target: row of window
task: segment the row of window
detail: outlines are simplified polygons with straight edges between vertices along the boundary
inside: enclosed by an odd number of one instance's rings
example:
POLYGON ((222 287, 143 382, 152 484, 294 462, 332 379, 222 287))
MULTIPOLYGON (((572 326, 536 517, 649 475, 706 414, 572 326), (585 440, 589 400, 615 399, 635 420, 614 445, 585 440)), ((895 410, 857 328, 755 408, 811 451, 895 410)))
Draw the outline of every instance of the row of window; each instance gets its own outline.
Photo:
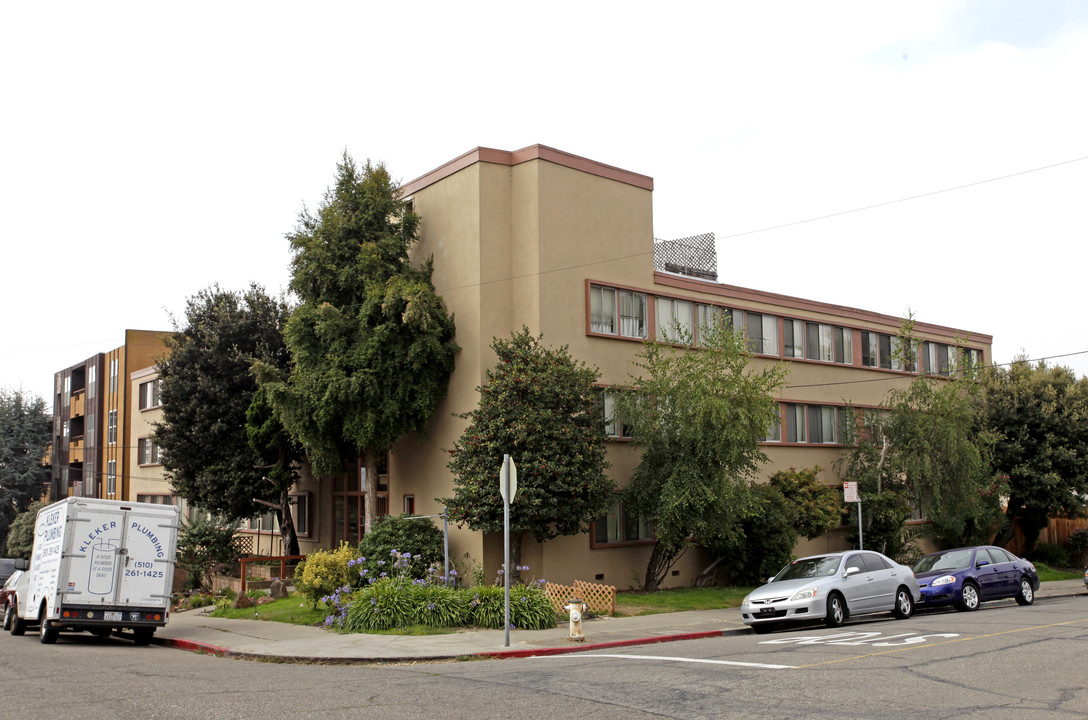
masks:
MULTIPOLYGON (((854 329, 829 324, 788 318, 668 297, 653 297, 645 293, 591 284, 590 289, 590 332, 645 340, 648 334, 650 300, 654 305, 654 337, 665 340, 689 338, 697 345, 706 330, 723 324, 744 335, 748 351, 758 354, 854 365, 854 329)), ((917 370, 919 349, 923 373, 948 376, 956 372, 957 360, 978 365, 982 359, 980 350, 967 348, 961 349, 955 346, 925 341, 917 347, 904 348, 899 338, 893 335, 860 330, 860 361, 863 366, 912 372, 917 370)))
MULTIPOLYGON (((847 435, 848 428, 844 423, 855 420, 855 414, 838 406, 815 404, 780 403, 780 421, 769 428, 763 441, 814 444, 840 444, 847 435)), ((625 424, 615 411, 616 390, 603 390, 601 394, 601 407, 605 424, 605 435, 610 438, 631 438, 631 427, 625 424)))

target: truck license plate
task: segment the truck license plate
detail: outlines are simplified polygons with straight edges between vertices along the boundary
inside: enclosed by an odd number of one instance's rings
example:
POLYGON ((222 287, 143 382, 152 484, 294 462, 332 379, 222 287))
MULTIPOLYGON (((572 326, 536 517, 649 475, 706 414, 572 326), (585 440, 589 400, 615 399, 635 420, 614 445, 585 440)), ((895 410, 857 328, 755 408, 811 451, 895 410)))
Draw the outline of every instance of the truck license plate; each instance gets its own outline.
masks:
POLYGON ((104 619, 107 621, 115 621, 120 622, 122 619, 122 613, 118 611, 114 612, 106 611, 108 612, 104 612, 104 619))

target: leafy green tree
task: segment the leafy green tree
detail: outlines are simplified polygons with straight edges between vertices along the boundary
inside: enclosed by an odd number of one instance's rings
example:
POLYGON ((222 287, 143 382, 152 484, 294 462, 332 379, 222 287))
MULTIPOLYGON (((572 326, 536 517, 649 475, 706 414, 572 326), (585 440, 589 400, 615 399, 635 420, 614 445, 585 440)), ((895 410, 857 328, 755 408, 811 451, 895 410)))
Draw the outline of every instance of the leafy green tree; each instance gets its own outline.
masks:
POLYGON ((32 501, 26 509, 18 514, 11 523, 6 543, 5 556, 30 560, 32 554, 36 524, 36 517, 39 510, 47 505, 43 501, 32 501))
POLYGON ((51 417, 42 398, 20 391, 0 388, 0 547, 3 542, 16 515, 24 511, 30 503, 40 498, 50 479, 49 469, 43 463, 51 437, 51 417))
POLYGON ((477 408, 458 416, 471 421, 450 452, 449 468, 454 476, 454 496, 438 500, 446 505, 450 520, 478 531, 503 531, 504 522, 498 475, 505 454, 509 454, 517 467, 517 494, 510 505, 511 553, 516 578, 523 534, 529 533, 539 542, 588 530, 589 523, 606 511, 616 484, 606 474, 605 439, 598 392, 594 385, 600 373, 571 357, 566 347, 548 348, 525 327, 507 339, 495 338, 491 345, 498 363, 488 371, 477 408))
MULTIPOLYGON (((788 369, 779 363, 756 371, 749 366, 750 355, 728 321, 723 321, 701 329, 698 348, 688 348, 668 342, 647 341, 638 359, 643 375, 634 379, 633 392, 621 394, 616 403, 617 416, 630 428, 634 443, 642 449, 642 458, 623 494, 626 506, 653 521, 656 541, 647 566, 643 589, 656 590, 673 564, 689 546, 689 537, 700 543, 721 536, 721 529, 729 527, 745 512, 748 497, 746 480, 767 460, 759 444, 779 419, 779 408, 771 395, 782 386, 788 369)), ((677 328, 672 336, 677 343, 690 346, 693 340, 677 328)))
POLYGON ((365 532, 369 532, 376 516, 377 465, 397 438, 408 432, 423 430, 447 390, 456 352, 454 323, 433 287, 431 261, 414 268, 409 261, 409 249, 416 239, 419 217, 409 210, 384 165, 367 163, 360 170, 346 153, 338 165, 335 185, 328 189, 315 215, 303 210, 296 230, 288 235, 293 254, 291 287, 302 301, 292 314, 285 333, 293 358, 289 376, 262 368, 262 382, 269 390, 269 398, 290 432, 302 445, 317 475, 343 474, 347 465, 361 459, 365 468, 365 532))
POLYGON ((272 507, 278 514, 284 548, 288 554, 298 554, 297 539, 288 501, 300 452, 287 436, 259 390, 252 366, 258 361, 272 368, 287 369, 289 356, 282 331, 289 312, 285 299, 268 296, 256 283, 244 292, 226 291, 215 285, 187 299, 185 322, 169 339, 169 355, 159 364, 162 383, 163 417, 153 436, 163 451, 163 463, 176 493, 198 507, 230 520, 253 517, 272 507))
POLYGON ((1000 517, 1000 501, 1004 487, 994 472, 991 461, 996 438, 992 432, 978 427, 976 399, 981 388, 969 371, 952 380, 944 380, 922 376, 913 381, 909 387, 890 391, 888 403, 891 413, 883 431, 889 439, 891 470, 900 477, 915 506, 928 521, 936 539, 946 545, 968 544, 989 538, 993 527, 1000 517))
POLYGON ((1050 514, 1082 515, 1085 509, 1084 499, 1088 494, 1088 379, 1076 377, 1070 369, 1060 366, 1052 367, 1041 361, 1034 365, 1021 357, 1007 369, 992 368, 984 378, 986 390, 982 405, 981 426, 997 432, 1001 439, 994 450, 994 466, 1008 481, 1008 502, 1001 528, 993 542, 1004 546, 1012 539, 1015 523, 1024 531, 1028 551, 1033 547, 1041 530, 1048 526, 1050 514))
POLYGON ((986 540, 999 517, 1003 486, 994 471, 991 460, 996 438, 993 433, 979 427, 977 405, 980 387, 969 368, 964 368, 955 380, 920 376, 906 388, 890 391, 878 410, 860 416, 858 426, 843 428, 853 433, 848 441, 853 448, 836 463, 841 479, 858 483, 865 520, 862 536, 866 546, 880 549, 891 557, 907 559, 914 533, 907 531, 905 523, 915 511, 929 521, 923 530, 947 547, 986 540))
POLYGON ((213 519, 202 514, 190 521, 183 523, 178 535, 177 548, 177 565, 189 573, 188 587, 192 589, 207 588, 211 587, 213 574, 217 568, 234 563, 240 554, 234 523, 213 519))
POLYGON ((836 526, 842 515, 842 506, 836 490, 820 483, 817 477, 818 468, 780 471, 771 476, 768 482, 753 483, 749 488, 751 503, 745 516, 740 522, 740 533, 733 533, 732 553, 734 569, 733 580, 739 582, 764 582, 767 577, 776 573, 793 559, 793 550, 799 537, 814 539, 836 526))

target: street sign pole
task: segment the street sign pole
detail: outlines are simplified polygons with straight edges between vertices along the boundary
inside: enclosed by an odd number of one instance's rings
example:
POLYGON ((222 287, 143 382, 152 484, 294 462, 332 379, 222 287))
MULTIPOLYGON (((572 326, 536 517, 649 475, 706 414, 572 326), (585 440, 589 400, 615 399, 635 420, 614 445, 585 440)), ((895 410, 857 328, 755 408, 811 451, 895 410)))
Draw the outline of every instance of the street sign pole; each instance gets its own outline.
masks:
POLYGON ((848 502, 857 503, 858 516, 859 550, 863 548, 862 506, 861 500, 858 491, 858 486, 857 482, 844 482, 844 502, 848 502))
POLYGON ((505 454, 501 476, 501 485, 503 501, 504 517, 504 607, 505 648, 510 646, 510 609, 509 605, 510 591, 510 504, 511 497, 510 488, 510 467, 511 463, 509 454, 505 454))

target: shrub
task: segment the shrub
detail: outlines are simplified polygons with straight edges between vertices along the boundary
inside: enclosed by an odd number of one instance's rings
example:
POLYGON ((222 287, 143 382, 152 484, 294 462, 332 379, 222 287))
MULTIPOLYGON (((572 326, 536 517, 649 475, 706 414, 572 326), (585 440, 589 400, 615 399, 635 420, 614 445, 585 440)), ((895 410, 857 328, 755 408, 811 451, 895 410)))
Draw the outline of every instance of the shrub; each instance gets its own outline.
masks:
MULTIPOLYGON (((371 583, 351 596, 349 602, 343 604, 346 608, 339 623, 342 629, 348 632, 383 630, 408 626, 414 622, 411 588, 411 583, 401 578, 393 578, 387 577, 371 583)), ((326 619, 326 625, 329 626, 336 622, 334 615, 326 619)))
POLYGON ((187 584, 192 590, 211 586, 211 574, 220 566, 234 563, 240 554, 235 535, 235 527, 203 516, 199 516, 183 524, 179 532, 177 543, 177 565, 188 572, 187 584))
POLYGON ((433 627, 455 627, 469 624, 469 610, 466 592, 447 587, 423 584, 412 584, 411 601, 415 611, 415 619, 418 623, 433 627))
MULTIPOLYGON (((444 540, 442 531, 429 519, 411 519, 405 515, 395 517, 387 516, 375 523, 358 545, 358 554, 362 561, 355 563, 356 570, 362 578, 380 578, 382 573, 392 576, 392 552, 411 555, 406 567, 401 568, 401 574, 411 578, 422 578, 427 576, 428 569, 433 566, 444 567, 444 540)), ((361 585, 359 579, 353 578, 355 586, 361 585)))
MULTIPOLYGON (((555 627, 557 615, 539 582, 528 585, 519 584, 510 588, 510 621, 512 627, 526 629, 541 629, 555 627)), ((503 628, 505 589, 499 586, 479 586, 461 591, 472 597, 469 601, 472 624, 487 628, 503 628)))
POLYGON ((310 553, 305 560, 296 567, 295 587, 312 601, 314 607, 324 598, 330 596, 341 588, 350 585, 354 575, 350 563, 357 558, 357 551, 346 543, 342 543, 336 550, 321 550, 310 553))
POLYGON ((1068 550, 1064 547, 1056 543, 1037 543, 1031 553, 1031 560, 1038 561, 1052 567, 1068 568, 1074 565, 1073 560, 1068 550))
POLYGON ((1088 551, 1088 528, 1082 528, 1075 531, 1070 535, 1069 542, 1070 550, 1083 562, 1088 551))

